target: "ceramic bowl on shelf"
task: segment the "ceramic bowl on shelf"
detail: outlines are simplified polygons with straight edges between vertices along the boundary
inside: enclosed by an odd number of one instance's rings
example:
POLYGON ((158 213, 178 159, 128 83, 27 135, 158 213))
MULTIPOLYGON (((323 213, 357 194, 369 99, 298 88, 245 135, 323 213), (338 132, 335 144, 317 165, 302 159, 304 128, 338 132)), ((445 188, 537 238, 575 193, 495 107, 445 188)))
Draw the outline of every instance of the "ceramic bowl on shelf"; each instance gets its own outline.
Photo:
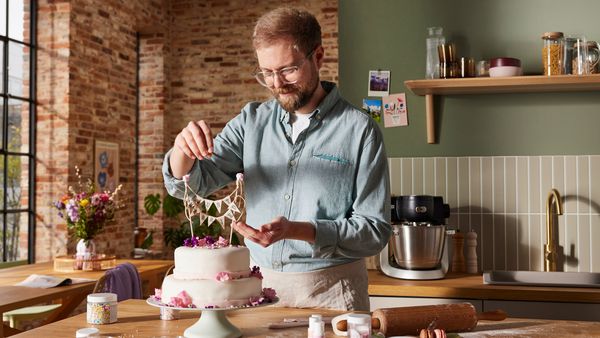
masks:
POLYGON ((490 77, 503 77, 518 76, 522 75, 521 61, 519 59, 506 57, 499 57, 490 59, 490 64, 489 73, 490 77))

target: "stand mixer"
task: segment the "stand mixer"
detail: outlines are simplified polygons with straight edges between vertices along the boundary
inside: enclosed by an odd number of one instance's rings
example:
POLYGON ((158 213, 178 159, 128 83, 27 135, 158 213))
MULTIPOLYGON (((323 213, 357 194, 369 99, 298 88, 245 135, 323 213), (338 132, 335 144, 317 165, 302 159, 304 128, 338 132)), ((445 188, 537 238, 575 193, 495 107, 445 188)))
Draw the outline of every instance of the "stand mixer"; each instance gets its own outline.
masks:
POLYGON ((382 272, 390 277, 415 280, 432 279, 443 279, 448 270, 449 262, 448 252, 449 238, 454 232, 446 229, 445 222, 450 213, 448 204, 444 204, 441 196, 416 195, 404 196, 392 197, 392 222, 393 234, 388 245, 380 252, 380 264, 382 272))

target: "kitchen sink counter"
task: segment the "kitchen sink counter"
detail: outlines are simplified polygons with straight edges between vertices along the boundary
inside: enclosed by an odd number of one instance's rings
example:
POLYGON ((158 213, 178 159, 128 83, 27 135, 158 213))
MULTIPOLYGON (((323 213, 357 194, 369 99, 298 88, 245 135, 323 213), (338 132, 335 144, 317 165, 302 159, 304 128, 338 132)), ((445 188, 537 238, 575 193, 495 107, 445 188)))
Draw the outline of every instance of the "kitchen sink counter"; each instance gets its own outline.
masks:
POLYGON ((528 301, 587 303, 595 303, 600 304, 600 288, 568 287, 546 287, 509 285, 489 285, 483 284, 483 278, 481 274, 448 273, 444 279, 436 280, 405 280, 388 277, 378 270, 369 270, 369 296, 390 297, 442 298, 493 300, 528 301))

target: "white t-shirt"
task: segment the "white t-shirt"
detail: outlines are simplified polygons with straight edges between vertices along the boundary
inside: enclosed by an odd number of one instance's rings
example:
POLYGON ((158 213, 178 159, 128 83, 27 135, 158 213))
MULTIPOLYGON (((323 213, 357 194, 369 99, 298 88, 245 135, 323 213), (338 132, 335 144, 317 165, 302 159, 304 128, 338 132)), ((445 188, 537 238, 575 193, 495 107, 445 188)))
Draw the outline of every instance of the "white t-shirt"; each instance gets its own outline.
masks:
POLYGON ((310 122, 310 114, 302 114, 292 113, 291 115, 292 137, 292 142, 295 143, 300 133, 303 131, 309 126, 310 122))

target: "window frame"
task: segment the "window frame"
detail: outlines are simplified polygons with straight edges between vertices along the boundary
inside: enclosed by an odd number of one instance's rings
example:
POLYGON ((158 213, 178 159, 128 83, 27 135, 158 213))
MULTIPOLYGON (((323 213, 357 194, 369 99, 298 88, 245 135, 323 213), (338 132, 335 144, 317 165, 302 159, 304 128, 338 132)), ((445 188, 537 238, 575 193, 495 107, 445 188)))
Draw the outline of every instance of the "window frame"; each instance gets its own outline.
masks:
POLYGON ((15 261, 7 262, 7 239, 6 232, 9 215, 18 213, 27 214, 28 234, 27 238, 28 244, 27 263, 35 263, 35 232, 36 224, 35 213, 36 209, 35 196, 36 187, 35 183, 36 171, 35 155, 36 151, 36 84, 37 42, 36 37, 37 15, 37 0, 24 0, 29 2, 29 42, 17 40, 10 37, 9 24, 11 16, 9 2, 14 0, 7 0, 5 3, 6 9, 5 35, 0 33, 0 39, 3 43, 1 52, 3 56, 2 65, 3 72, 1 81, 3 85, 0 91, 0 99, 3 103, 2 110, 2 144, 0 148, 0 153, 3 157, 3 172, 4 178, 3 183, 3 203, 0 207, 0 217, 2 217, 2 259, 0 263, 0 268, 19 264, 25 261, 15 261), (19 156, 28 160, 28 204, 27 208, 14 209, 8 210, 7 190, 8 162, 9 156, 19 156), (29 108, 29 146, 27 152, 9 151, 8 147, 9 103, 12 99, 28 104, 29 108), (29 90, 28 97, 20 97, 9 93, 9 47, 11 43, 29 48, 29 90))

